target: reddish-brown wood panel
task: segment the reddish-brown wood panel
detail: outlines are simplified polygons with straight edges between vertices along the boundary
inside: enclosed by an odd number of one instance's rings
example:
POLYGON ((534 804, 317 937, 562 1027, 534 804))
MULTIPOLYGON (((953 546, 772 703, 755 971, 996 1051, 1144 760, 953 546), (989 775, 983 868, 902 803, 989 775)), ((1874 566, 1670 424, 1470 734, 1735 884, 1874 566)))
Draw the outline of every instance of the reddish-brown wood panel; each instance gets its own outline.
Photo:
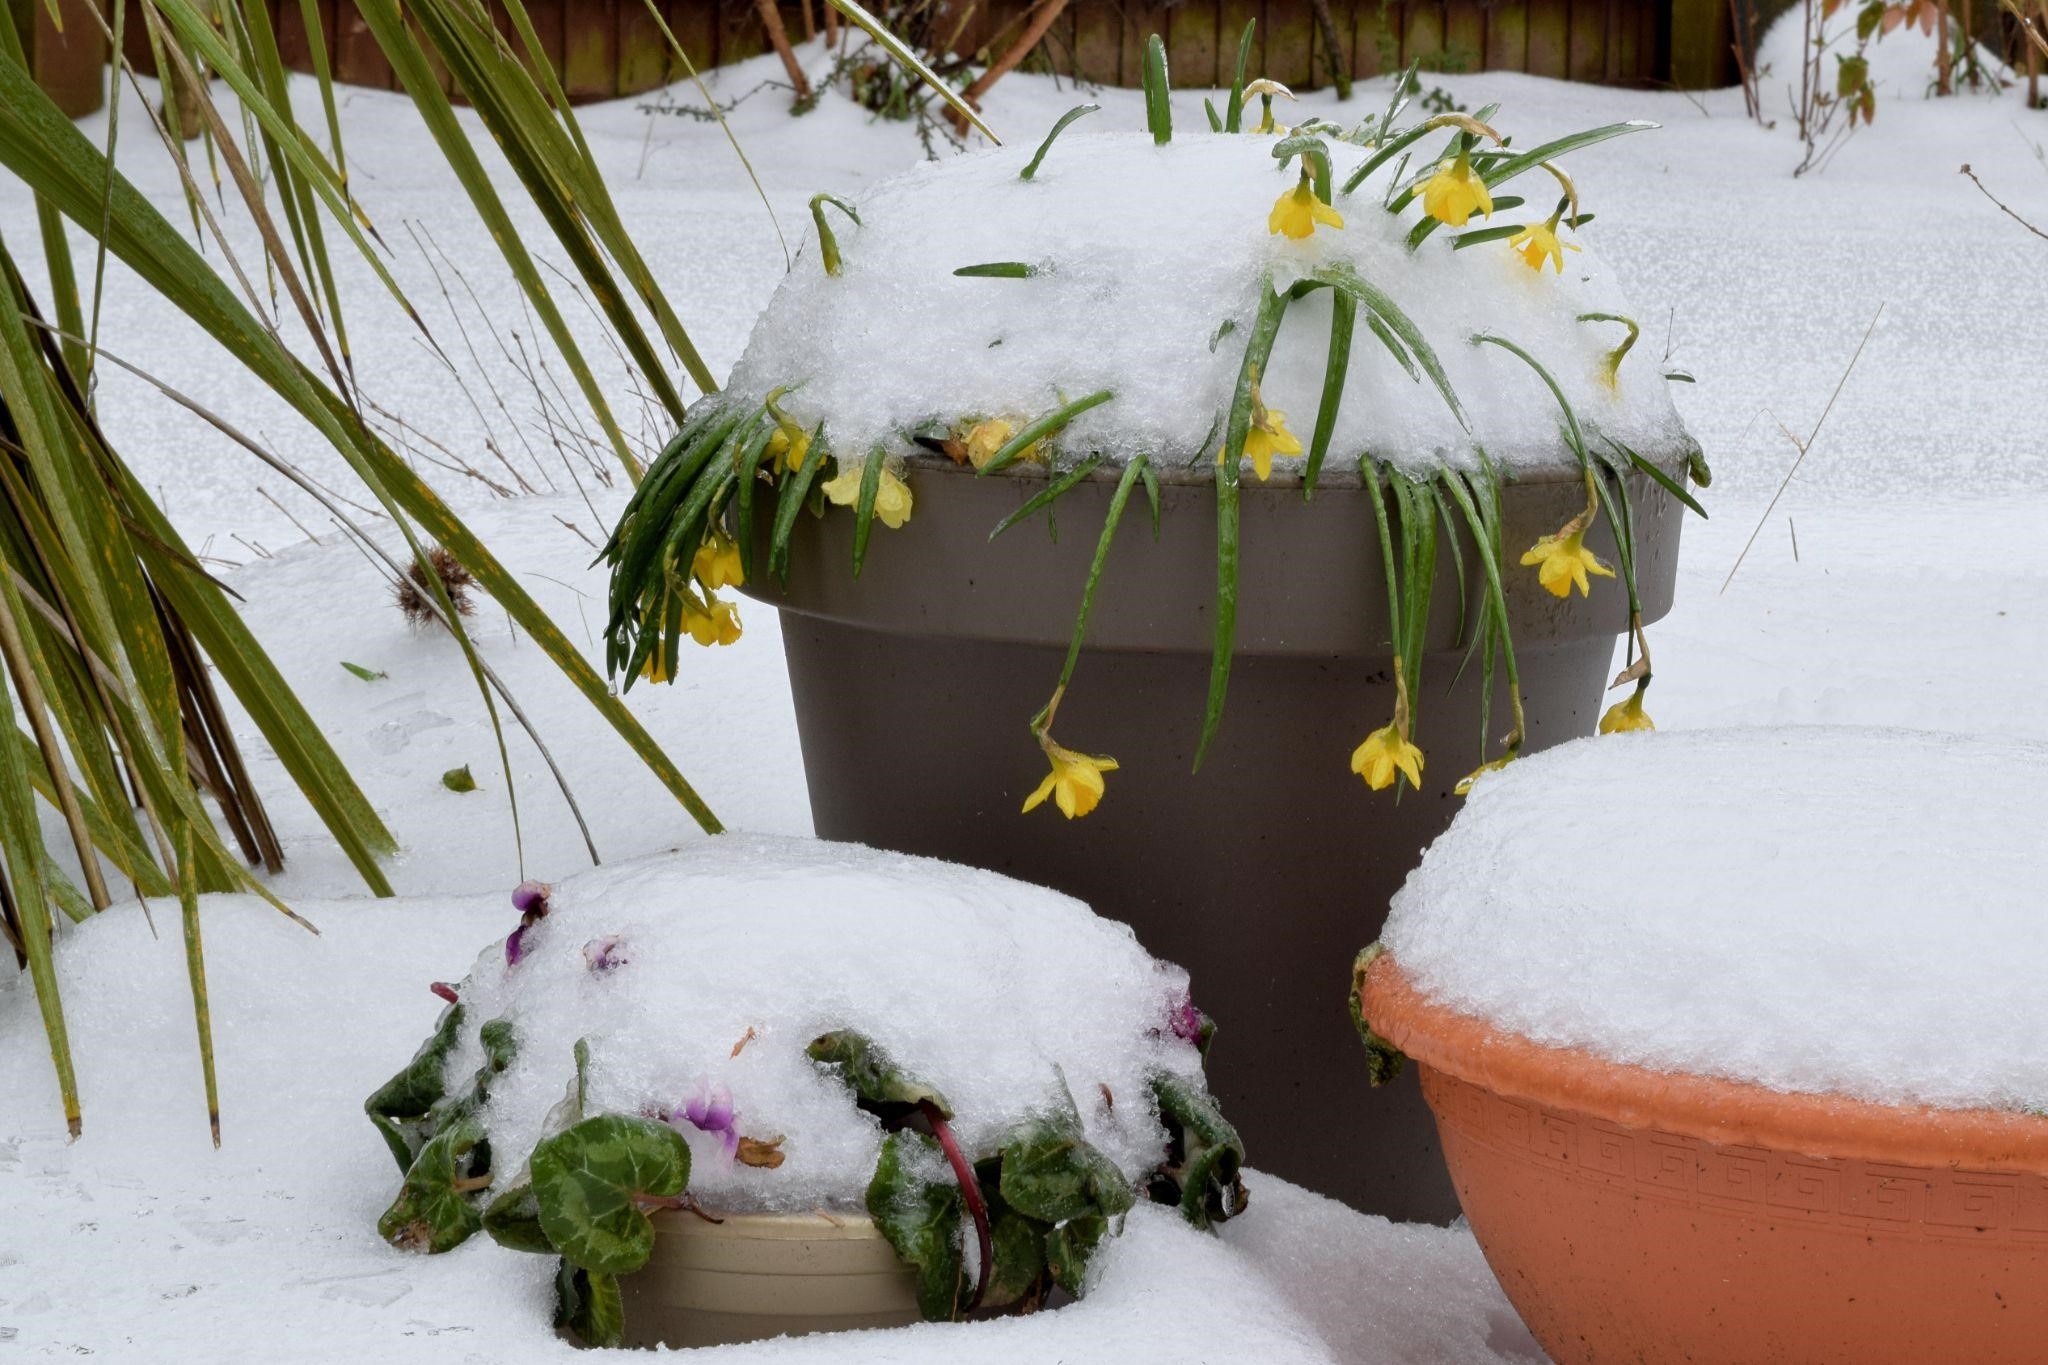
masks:
POLYGON ((1219 56, 1218 85, 1227 87, 1233 79, 1241 41, 1247 23, 1256 23, 1245 67, 1245 77, 1248 82, 1265 74, 1266 66, 1266 25, 1264 0, 1221 0, 1219 12, 1219 56))
POLYGON ((671 58, 660 27, 644 0, 618 0, 616 15, 617 93, 621 95, 639 94, 668 83, 671 58))
POLYGON ((1263 74, 1293 89, 1309 89, 1321 84, 1314 63, 1314 19, 1306 0, 1268 0, 1262 25, 1266 31, 1263 74))
POLYGON ((1486 15, 1478 0, 1447 0, 1444 11, 1444 29, 1445 71, 1476 71, 1485 68, 1486 15))
POLYGON ((1569 54, 1570 0, 1528 0, 1526 27, 1526 69, 1530 74, 1561 79, 1567 75, 1569 54))
POLYGON ((743 60, 768 51, 767 37, 753 0, 719 0, 719 64, 726 64, 743 60))
POLYGON ((564 90, 572 100, 607 99, 617 93, 619 62, 617 35, 617 0, 570 0, 566 6, 561 71, 564 90))
POLYGON ((676 41, 692 65, 701 72, 717 64, 718 19, 716 6, 708 0, 668 0, 667 21, 676 41))
POLYGON ((61 30, 41 0, 34 0, 28 10, 15 6, 15 20, 28 19, 25 45, 32 77, 66 115, 76 117, 96 111, 104 102, 104 74, 109 46, 89 0, 60 0, 58 8, 61 30))
POLYGON ((1528 0, 1499 0, 1487 13, 1487 33, 1485 59, 1488 70, 1526 70, 1528 57, 1528 0))
POLYGON ((1213 87, 1220 83, 1217 71, 1221 49, 1218 0, 1182 0, 1168 9, 1168 32, 1169 66, 1175 86, 1184 87, 1213 87))
POLYGON ((354 0, 340 0, 336 13, 334 65, 337 79, 350 84, 380 89, 392 89, 395 83, 391 66, 354 0))
POLYGON ((1439 0, 1419 0, 1407 6, 1406 21, 1403 40, 1403 63, 1419 61, 1424 70, 1441 70, 1444 56, 1444 40, 1443 7, 1439 0))
POLYGON ((1092 83, 1114 85, 1120 80, 1121 20, 1114 0, 1072 0, 1068 7, 1074 18, 1074 61, 1078 78, 1092 83))
MULTIPOLYGON (((1122 84, 1134 87, 1142 86, 1145 55, 1150 36, 1157 34, 1164 42, 1168 34, 1169 20, 1167 7, 1156 0, 1123 0, 1121 7, 1122 32, 1120 41, 1122 84)), ((1169 80, 1171 84, 1184 84, 1185 80, 1172 71, 1171 52, 1168 56, 1169 80)))
POLYGON ((1382 6, 1369 0, 1359 0, 1352 7, 1352 71, 1355 78, 1364 79, 1400 68, 1401 5, 1393 3, 1382 6))
POLYGON ((1571 0, 1567 77, 1577 81, 1598 81, 1604 73, 1607 41, 1607 0, 1571 0))

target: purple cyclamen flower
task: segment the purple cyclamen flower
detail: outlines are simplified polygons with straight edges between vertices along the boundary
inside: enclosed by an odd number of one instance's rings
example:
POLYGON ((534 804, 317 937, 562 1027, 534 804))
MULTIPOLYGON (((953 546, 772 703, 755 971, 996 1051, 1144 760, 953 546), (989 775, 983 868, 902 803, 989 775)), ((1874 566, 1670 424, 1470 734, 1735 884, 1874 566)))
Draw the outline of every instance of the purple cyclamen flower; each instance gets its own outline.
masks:
POLYGON ((513 907, 521 912, 521 923, 506 940, 505 952, 508 965, 517 965, 524 956, 524 938, 526 931, 546 915, 550 909, 549 898, 551 888, 545 883, 529 880, 521 883, 511 894, 513 907))
POLYGON ((701 1082, 697 1091, 680 1111, 672 1111, 667 1117, 671 1126, 680 1126, 678 1120, 688 1123, 699 1130, 719 1137, 726 1157, 730 1162, 736 1154, 740 1138, 736 1112, 729 1090, 722 1084, 714 1088, 701 1082))
POLYGON ((1188 1042, 1200 1042, 1206 1020, 1201 1011, 1194 1006, 1191 997, 1185 995, 1171 1011, 1171 1028, 1175 1037, 1188 1042))
POLYGON ((584 944, 583 953, 588 968, 595 974, 604 974, 628 963, 630 959, 624 955, 622 938, 618 935, 606 935, 592 940, 584 944))

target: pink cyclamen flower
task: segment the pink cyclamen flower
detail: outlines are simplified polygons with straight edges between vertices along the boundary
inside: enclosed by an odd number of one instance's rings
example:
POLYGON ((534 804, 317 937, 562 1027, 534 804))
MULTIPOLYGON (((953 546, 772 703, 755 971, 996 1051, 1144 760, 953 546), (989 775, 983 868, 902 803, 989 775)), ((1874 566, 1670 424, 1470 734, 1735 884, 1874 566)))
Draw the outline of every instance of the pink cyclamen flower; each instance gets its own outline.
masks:
POLYGON ((584 944, 583 953, 587 965, 594 974, 604 974, 627 964, 631 960, 624 954, 622 938, 618 935, 606 935, 592 940, 584 944))
POLYGON ((736 1111, 729 1090, 722 1084, 714 1088, 700 1082, 698 1090, 680 1111, 671 1111, 666 1117, 671 1126, 680 1127, 680 1122, 686 1122, 701 1131, 718 1136, 727 1159, 734 1159, 740 1139, 736 1111))
POLYGON ((1171 1011, 1171 1026, 1174 1036, 1184 1041, 1200 1042, 1206 1020, 1201 1011, 1194 1006, 1191 997, 1184 996, 1171 1011))

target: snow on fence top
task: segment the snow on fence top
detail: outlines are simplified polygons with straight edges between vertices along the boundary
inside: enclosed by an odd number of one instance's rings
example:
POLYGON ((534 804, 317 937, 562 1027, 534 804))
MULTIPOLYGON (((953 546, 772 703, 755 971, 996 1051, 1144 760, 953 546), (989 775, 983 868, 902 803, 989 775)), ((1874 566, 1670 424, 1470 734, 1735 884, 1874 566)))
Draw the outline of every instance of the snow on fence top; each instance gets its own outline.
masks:
POLYGON ((1810 1093, 1835 1092, 1884 1103, 2048 1111, 2048 846, 2039 835, 2041 792, 2048 787, 2048 745, 1882 730, 1805 728, 1624 736, 1564 745, 1488 776, 1395 899, 1382 941, 1426 996, 1546 1044, 1583 1048, 1611 1060, 1810 1093))
POLYGON ((574 1045, 589 1039, 586 1112, 673 1117, 694 1152, 688 1189, 709 1208, 787 1211, 860 1207, 884 1138, 878 1120, 859 1108, 843 1079, 805 1054, 815 1037, 841 1028, 861 1033, 952 1102, 955 1130, 967 1151, 991 1150, 1021 1121, 1075 1106, 1086 1137, 1132 1178, 1159 1166, 1167 1142, 1150 1093, 1157 1073, 1199 1078, 1199 1052, 1174 1029, 1188 995, 1186 973, 1152 958, 1123 924, 1099 918, 1077 900, 989 873, 851 846, 733 834, 666 857, 591 871, 553 889, 545 915, 520 933, 514 964, 502 939, 485 946, 459 993, 470 1025, 443 1068, 451 1086, 485 1062, 475 1023, 504 1017, 519 1043, 514 1061, 492 1083, 484 1123, 494 1149, 516 1164, 532 1150, 577 1073, 574 1045), (740 1138, 779 1150, 780 1166, 751 1166, 733 1156, 740 1138))
MULTIPOLYGON (((1108 390, 1114 399, 1077 416, 1055 442, 1063 452, 1182 464, 1213 463, 1267 275, 1280 290, 1321 270, 1349 267, 1414 321, 1471 421, 1468 432, 1429 377, 1409 374, 1360 317, 1330 449, 1332 468, 1349 468, 1366 452, 1415 473, 1476 464, 1475 445, 1507 467, 1569 465, 1557 403, 1527 363, 1471 337, 1489 331, 1520 345, 1548 367, 1582 421, 1645 454, 1668 454, 1688 444, 1652 347, 1634 348, 1607 383, 1607 360, 1629 329, 1585 314, 1628 315, 1627 300, 1581 236, 1560 226, 1561 263, 1532 269, 1505 233, 1455 248, 1456 229, 1435 230, 1412 250, 1407 240, 1423 219, 1422 197, 1396 214, 1384 205, 1430 170, 1446 132, 1431 131, 1347 193, 1342 188, 1373 151, 1335 139, 1328 142, 1339 227, 1325 221, 1299 239, 1270 227, 1276 199, 1296 184, 1298 163, 1275 159, 1275 138, 1183 130, 1162 146, 1146 134, 1073 130, 1054 142, 1029 180, 1019 175, 1038 149, 1028 143, 929 163, 875 185, 855 203, 858 225, 826 205, 840 260, 831 275, 810 243, 760 319, 727 391, 757 404, 779 386, 793 387, 782 406, 807 429, 821 421, 833 449, 856 462, 877 445, 907 453, 910 433, 985 419, 1022 423, 1080 396, 1108 390), (962 267, 1027 266, 1030 275, 960 275, 962 267)), ((1282 412, 1305 444, 1320 406, 1331 334, 1332 290, 1322 288, 1289 308, 1263 378, 1263 403, 1282 412)), ((1499 188, 1492 217, 1451 215, 1470 231, 1544 223, 1560 186, 1534 167, 1499 188)))

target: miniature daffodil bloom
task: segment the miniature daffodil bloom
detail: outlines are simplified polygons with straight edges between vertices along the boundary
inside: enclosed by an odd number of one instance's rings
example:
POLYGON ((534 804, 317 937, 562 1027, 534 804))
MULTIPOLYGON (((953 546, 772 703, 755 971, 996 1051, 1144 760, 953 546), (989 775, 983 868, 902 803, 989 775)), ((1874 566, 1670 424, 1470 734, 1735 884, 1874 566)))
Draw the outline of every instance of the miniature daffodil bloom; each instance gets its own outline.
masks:
POLYGON ((693 575, 707 589, 743 586, 744 571, 737 543, 725 535, 715 532, 701 543, 693 558, 693 575))
POLYGON ((1552 263, 1560 275, 1563 270, 1563 251, 1579 252, 1581 248, 1577 244, 1560 242, 1556 230, 1560 220, 1554 214, 1546 223, 1527 226, 1509 241, 1510 248, 1517 252, 1530 268, 1540 273, 1546 262, 1552 263))
POLYGON ((1371 790, 1383 790, 1394 784, 1396 772, 1406 777, 1411 785, 1419 789, 1424 757, 1421 750, 1408 740, 1397 724, 1391 723, 1369 735, 1352 753, 1350 765, 1352 771, 1362 776, 1371 790))
MULTIPOLYGON (((1270 478, 1272 462, 1276 455, 1299 455, 1303 449, 1299 439, 1286 428, 1284 410, 1265 407, 1255 383, 1253 390, 1251 418, 1243 453, 1244 457, 1250 459, 1259 480, 1263 482, 1270 478)), ((1227 448, 1219 451, 1218 463, 1222 463, 1227 452, 1227 448)))
POLYGON ((641 676, 652 683, 666 683, 671 679, 666 664, 666 649, 659 643, 653 647, 641 668, 641 676))
MULTIPOLYGON (((966 460, 978 471, 986 466, 1014 436, 1016 431, 1015 425, 1006 419, 996 418, 982 421, 969 428, 960 440, 960 446, 966 460)), ((1025 461, 1037 461, 1042 457, 1043 441, 1034 441, 1020 452, 1016 458, 1025 461)))
POLYGON ((1273 115, 1273 97, 1277 94, 1294 101, 1296 97, 1288 87, 1271 80, 1262 78, 1253 81, 1246 86, 1244 92, 1245 96, 1258 95, 1261 100, 1261 117, 1256 125, 1246 129, 1246 133, 1284 136, 1290 131, 1289 127, 1276 122, 1273 115))
POLYGON ((1483 180, 1472 171, 1467 155, 1461 151, 1455 160, 1445 160, 1424 187, 1422 195, 1424 211, 1449 226, 1464 226, 1475 211, 1489 219, 1494 208, 1490 192, 1483 180))
MULTIPOLYGON (((911 516, 913 504, 912 493, 904 480, 885 467, 880 473, 874 505, 874 516, 890 529, 899 529, 911 516)), ((864 471, 861 465, 849 465, 837 476, 823 485, 822 490, 829 501, 836 505, 858 507, 861 485, 864 471)))
POLYGON ((1041 745, 1051 765, 1051 770, 1041 783, 1023 803, 1022 810, 1029 813, 1051 796, 1068 820, 1087 815, 1099 804, 1105 792, 1104 773, 1118 769, 1116 759, 1075 753, 1041 736, 1041 745))
POLYGON ((1344 220, 1341 214, 1317 195, 1308 176, 1304 174, 1293 188, 1282 193, 1269 216, 1269 230, 1271 234, 1285 236, 1297 240, 1312 236, 1318 223, 1340 229, 1344 227, 1344 220))
POLYGON ((712 599, 707 608, 686 600, 682 613, 682 627, 697 644, 706 647, 729 645, 737 641, 742 635, 742 625, 735 606, 731 603, 712 599))
POLYGON ((1643 689, 1639 688, 1626 699, 1609 708, 1599 721, 1598 730, 1602 735, 1628 732, 1653 731, 1656 727, 1643 708, 1643 689))
POLYGON ((766 448, 766 453, 778 474, 802 468, 810 446, 810 435, 799 428, 778 425, 769 438, 766 448))
POLYGON ((1454 794, 1467 797, 1480 779, 1489 773, 1501 771, 1518 757, 1518 751, 1511 749, 1497 758, 1483 763, 1458 781, 1453 788, 1454 794))
POLYGON ((1589 574, 1610 578, 1614 577, 1614 571, 1583 546, 1583 530, 1543 536, 1520 558, 1521 565, 1538 567, 1538 578, 1543 587, 1559 598, 1567 598, 1575 585, 1582 596, 1590 596, 1589 574))

